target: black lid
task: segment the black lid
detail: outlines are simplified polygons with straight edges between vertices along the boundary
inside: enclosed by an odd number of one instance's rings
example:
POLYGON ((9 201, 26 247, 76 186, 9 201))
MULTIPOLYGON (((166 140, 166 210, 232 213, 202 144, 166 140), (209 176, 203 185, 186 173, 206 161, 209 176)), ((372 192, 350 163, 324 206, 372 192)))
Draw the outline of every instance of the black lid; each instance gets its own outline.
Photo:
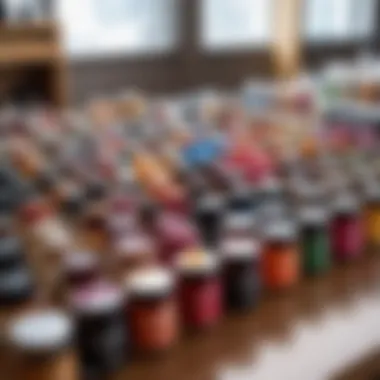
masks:
POLYGON ((107 187, 104 182, 98 181, 94 181, 87 184, 86 192, 86 196, 87 200, 94 201, 103 200, 107 195, 107 187))
POLYGON ((26 300, 32 294, 33 288, 32 280, 29 272, 24 266, 19 268, 15 268, 9 271, 2 271, 0 278, 0 303, 11 303, 20 302, 26 300))
POLYGON ((45 171, 40 173, 37 177, 35 181, 35 186, 38 192, 45 193, 51 191, 55 186, 57 182, 57 177, 55 173, 51 171, 45 171))
POLYGON ((15 237, 11 236, 0 237, 0 269, 8 268, 16 264, 21 262, 23 257, 23 253, 22 246, 19 239, 15 237))
POLYGON ((83 193, 79 191, 77 192, 72 192, 68 194, 66 194, 62 200, 61 205, 62 210, 66 215, 71 216, 76 216, 80 214, 81 214, 84 209, 85 205, 85 198, 83 193))

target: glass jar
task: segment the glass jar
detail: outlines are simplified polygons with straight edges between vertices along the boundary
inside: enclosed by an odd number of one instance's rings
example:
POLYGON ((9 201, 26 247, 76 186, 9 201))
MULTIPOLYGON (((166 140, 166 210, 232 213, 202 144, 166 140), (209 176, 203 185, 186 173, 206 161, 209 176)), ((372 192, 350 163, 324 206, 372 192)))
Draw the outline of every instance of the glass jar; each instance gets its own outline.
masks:
POLYGON ((220 276, 219 265, 216 255, 212 255, 201 250, 191 250, 180 253, 176 267, 179 277, 179 300, 181 315, 184 325, 190 329, 203 329, 212 327, 220 320, 223 311, 222 294, 222 285, 220 276))
POLYGON ((172 347, 177 341, 179 333, 178 318, 178 310, 174 292, 175 288, 174 277, 170 271, 159 268, 149 268, 135 273, 126 279, 126 290, 129 295, 129 303, 127 307, 127 313, 131 331, 133 349, 141 355, 154 354, 166 351, 172 347))

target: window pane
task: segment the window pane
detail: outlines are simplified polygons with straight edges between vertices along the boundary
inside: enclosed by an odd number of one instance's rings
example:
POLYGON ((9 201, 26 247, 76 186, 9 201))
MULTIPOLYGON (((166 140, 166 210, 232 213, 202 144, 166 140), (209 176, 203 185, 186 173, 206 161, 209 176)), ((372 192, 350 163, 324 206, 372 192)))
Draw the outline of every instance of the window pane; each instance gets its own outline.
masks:
POLYGON ((177 42, 176 13, 177 0, 58 0, 56 13, 62 25, 65 46, 71 55, 78 56, 130 53, 166 51, 172 49, 177 42))
POLYGON ((201 45, 207 49, 231 49, 265 44, 270 40, 271 24, 271 0, 203 0, 201 10, 201 45))
POLYGON ((336 41, 347 40, 369 36, 373 30, 374 22, 374 14, 375 0, 306 0, 305 19, 305 30, 307 39, 321 41, 336 41))

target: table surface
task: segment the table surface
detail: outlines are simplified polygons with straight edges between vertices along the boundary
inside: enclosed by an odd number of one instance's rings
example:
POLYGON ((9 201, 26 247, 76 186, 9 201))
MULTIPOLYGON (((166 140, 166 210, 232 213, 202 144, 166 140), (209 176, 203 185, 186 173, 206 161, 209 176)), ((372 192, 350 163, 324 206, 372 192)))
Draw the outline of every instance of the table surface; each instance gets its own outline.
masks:
MULTIPOLYGON (((376 379, 375 373, 370 372, 380 370, 376 357, 380 357, 380 317, 380 256, 367 256, 358 262, 344 265, 335 268, 325 276, 306 279, 294 289, 283 293, 265 295, 257 308, 248 313, 230 314, 224 318, 222 322, 212 330, 185 336, 177 346, 161 357, 134 360, 123 370, 111 377, 112 380, 132 379, 137 380, 150 379, 161 380, 195 380, 224 379, 243 380, 247 379, 268 380, 276 379, 287 380, 361 379, 376 379)), ((16 311, 3 309, 0 315, 4 323, 16 311)), ((7 361, 3 351, 0 360, 0 374, 5 373, 7 361)))

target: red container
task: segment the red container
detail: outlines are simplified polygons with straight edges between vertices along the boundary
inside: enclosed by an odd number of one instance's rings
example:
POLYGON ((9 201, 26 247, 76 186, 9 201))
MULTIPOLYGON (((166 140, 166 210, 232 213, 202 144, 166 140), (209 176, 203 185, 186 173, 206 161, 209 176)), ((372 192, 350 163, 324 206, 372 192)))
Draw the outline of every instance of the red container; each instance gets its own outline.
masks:
POLYGON ((216 257, 202 252, 193 252, 188 251, 181 254, 177 263, 177 269, 179 273, 179 301, 182 320, 185 326, 189 328, 199 329, 211 327, 219 321, 222 315, 223 306, 222 297, 222 287, 219 272, 219 265, 216 257))

